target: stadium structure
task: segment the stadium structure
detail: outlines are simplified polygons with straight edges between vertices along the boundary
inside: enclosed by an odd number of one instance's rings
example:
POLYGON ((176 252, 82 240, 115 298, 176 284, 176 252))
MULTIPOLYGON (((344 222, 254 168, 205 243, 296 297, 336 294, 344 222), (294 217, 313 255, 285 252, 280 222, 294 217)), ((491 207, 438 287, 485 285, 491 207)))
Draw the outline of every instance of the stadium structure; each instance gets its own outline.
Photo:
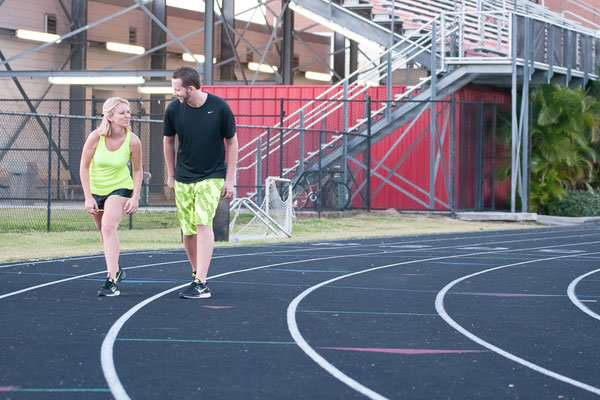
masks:
POLYGON ((227 99, 236 116, 240 149, 236 187, 238 198, 250 198, 260 203, 266 177, 277 176, 299 186, 312 176, 324 185, 340 182, 349 188, 348 202, 327 203, 321 196, 312 206, 320 208, 342 203, 341 208, 427 210, 431 211, 490 210, 527 211, 529 160, 529 104, 527 100, 532 85, 551 82, 575 88, 597 79, 600 57, 600 7, 589 0, 551 0, 535 2, 523 0, 225 0, 215 1, 149 0, 0 0, 0 202, 77 201, 82 197, 78 185, 79 157, 85 136, 97 123, 103 99, 116 95, 130 99, 134 115, 133 128, 143 138, 146 200, 150 206, 172 203, 165 188, 162 149, 162 114, 171 97, 169 77, 181 65, 195 66, 201 73, 205 90, 227 99), (498 169, 508 167, 510 179, 499 180, 498 169))

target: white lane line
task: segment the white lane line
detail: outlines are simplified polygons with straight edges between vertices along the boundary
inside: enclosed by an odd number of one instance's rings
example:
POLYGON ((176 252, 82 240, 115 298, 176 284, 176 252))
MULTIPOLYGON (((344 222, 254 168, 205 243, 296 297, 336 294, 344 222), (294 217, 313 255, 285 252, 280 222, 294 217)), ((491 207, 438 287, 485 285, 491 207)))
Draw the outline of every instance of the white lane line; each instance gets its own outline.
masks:
MULTIPOLYGON (((90 276, 102 274, 106 274, 106 269, 101 271, 95 272, 71 277, 41 284, 29 287, 12 292, 0 295, 0 300, 9 297, 30 291, 37 289, 78 279, 83 278, 90 276)), ((155 263, 136 266, 133 266, 122 268, 126 270, 142 268, 161 265, 189 262, 186 258, 185 260, 166 262, 155 263)))
MULTIPOLYGON (((600 269, 596 269, 580 276, 573 280, 568 287, 567 292, 568 296, 571 301, 576 306, 585 313, 595 319, 600 320, 600 315, 594 312, 587 307, 583 304, 583 300, 579 300, 575 293, 577 284, 583 279, 595 273, 600 272, 600 269)), ((594 302, 596 300, 591 300, 594 302)))
MULTIPOLYGON (((584 383, 542 367, 506 351, 482 339, 469 331, 452 319, 446 311, 444 305, 444 300, 445 296, 450 289, 460 282, 485 273, 501 269, 522 265, 564 258, 573 257, 573 255, 569 255, 552 257, 515 263, 496 267, 467 275, 457 279, 449 283, 440 291, 436 297, 435 304, 436 310, 441 317, 451 326, 456 330, 473 341, 510 360, 518 363, 526 367, 555 379, 572 385, 596 394, 600 394, 600 388, 584 383)), ((597 252, 588 254, 599 254, 597 252)))
MULTIPOLYGON (((116 400, 126 400, 130 399, 119 378, 114 364, 113 353, 114 343, 120 330, 124 325, 135 313, 148 304, 161 297, 189 285, 189 283, 185 283, 159 293, 139 303, 130 309, 117 320, 111 327, 106 335, 101 347, 101 364, 104 375, 112 394, 116 400)), ((327 260, 337 258, 346 257, 338 255, 297 261, 289 261, 232 271, 227 272, 206 278, 209 280, 233 274, 258 270, 267 268, 277 266, 327 260)))
MULTIPOLYGON (((6 298, 12 296, 29 291, 44 287, 69 281, 94 275, 105 273, 105 270, 63 279, 42 284, 30 287, 2 295, 0 295, 0 299, 6 298)), ((293 261, 280 263, 248 269, 251 270, 266 268, 270 266, 275 266, 306 262, 317 260, 331 259, 345 257, 345 255, 339 255, 322 258, 297 261, 293 261)), ((187 260, 179 260, 181 261, 165 262, 152 264, 148 264, 139 266, 126 267, 123 269, 129 269, 142 268, 151 266, 172 264, 175 263, 187 262, 187 260)), ((234 273, 247 271, 245 270, 241 270, 239 271, 234 271, 208 278, 209 279, 234 273)), ((382 252, 376 252, 372 253, 366 253, 362 255, 371 255, 382 254, 382 252)), ((443 258, 452 258, 466 256, 468 255, 454 255, 456 256, 442 257, 443 258)), ((230 256, 220 256, 219 258, 235 257, 241 255, 237 254, 230 256)), ((460 247, 455 245, 444 247, 450 249, 460 247)), ((482 254, 489 254, 489 252, 484 252, 480 253, 474 253, 475 255, 482 254)), ((515 240, 504 242, 518 242, 524 240, 515 240)), ((554 238, 541 238, 538 240, 545 240, 552 239, 554 238)), ((53 260, 47 260, 42 262, 58 261, 55 259, 53 260)), ((174 291, 182 287, 181 285, 172 290, 174 291)), ((520 249, 515 249, 514 251, 520 251, 520 249)), ((415 262, 421 261, 423 260, 415 260, 415 262)), ((277 252, 267 252, 270 253, 279 253, 277 252)), ((586 237, 591 235, 582 235, 586 237)), ((560 236, 564 239, 566 236, 560 236)), ((147 252, 139 252, 143 254, 147 252)), ((111 363, 112 361, 112 353, 111 355, 111 363)), ((585 243, 577 243, 580 244, 587 244, 585 243)), ((403 251, 396 251, 399 253, 403 251)), ((114 364, 112 367, 114 371, 114 364)), ((365 245, 367 248, 369 245, 365 245)))
MULTIPOLYGON (((375 399, 386 399, 383 396, 359 383, 335 367, 310 346, 303 337, 298 328, 296 317, 297 308, 299 304, 304 298, 317 289, 342 279, 353 276, 386 268, 422 262, 484 254, 513 252, 523 250, 535 250, 548 247, 542 247, 513 250, 500 250, 489 252, 480 252, 468 254, 438 257, 426 259, 408 261, 371 268, 330 279, 307 289, 294 299, 287 308, 287 317, 288 329, 294 340, 302 350, 322 368, 343 383, 370 398, 375 399)), ((558 245, 551 247, 560 247, 593 244, 600 243, 597 241, 592 242, 558 245)), ((554 259, 572 257, 571 255, 549 258, 554 259)), ((528 263, 533 261, 528 261, 512 265, 528 263)), ((497 267, 486 271, 497 269, 502 267, 497 267)), ((436 298, 436 309, 437 307, 437 296, 436 298)))
MULTIPOLYGON (((547 240, 557 238, 565 238, 584 236, 598 235, 598 233, 591 234, 564 236, 565 232, 566 233, 580 232, 581 231, 586 232, 589 230, 573 229, 565 230, 561 231, 563 236, 557 237, 540 237, 541 233, 551 235, 556 234, 556 230, 546 230, 542 231, 535 229, 530 231, 525 232, 505 233, 511 231, 503 231, 502 237, 537 235, 533 240, 547 240)), ((43 263, 61 262, 75 260, 104 257, 103 253, 94 255, 56 258, 32 261, 17 262, 10 264, 0 264, 0 269, 18 266, 42 264, 43 263)), ((437 242, 459 240, 482 239, 482 235, 486 239, 493 239, 493 237, 480 234, 476 236, 469 236, 458 238, 453 237, 449 238, 439 238, 423 240, 419 239, 409 241, 389 242, 390 246, 399 244, 401 245, 414 243, 437 242)), ((180 249, 161 249, 157 250, 147 250, 122 253, 125 255, 149 253, 159 251, 178 250, 180 249)), ((379 243, 362 244, 361 247, 372 247, 382 245, 379 243)), ((310 246, 311 242, 298 242, 292 244, 297 245, 310 246)), ((309 250, 311 247, 305 247, 300 249, 292 250, 293 251, 309 250)), ((447 247, 455 248, 460 246, 455 245, 447 247)), ((515 241, 506 241, 502 243, 510 243, 515 241)), ((273 247, 270 245, 264 245, 262 246, 273 247)), ((480 244, 490 244, 484 242, 480 244)), ((497 244, 497 241, 492 242, 497 244)), ((385 237, 379 239, 386 239, 385 237)))

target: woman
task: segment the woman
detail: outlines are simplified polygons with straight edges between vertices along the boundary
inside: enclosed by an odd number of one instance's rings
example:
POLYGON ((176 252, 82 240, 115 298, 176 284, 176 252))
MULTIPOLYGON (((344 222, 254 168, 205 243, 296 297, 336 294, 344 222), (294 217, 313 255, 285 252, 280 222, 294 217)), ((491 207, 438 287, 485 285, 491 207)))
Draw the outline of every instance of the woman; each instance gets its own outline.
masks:
POLYGON ((85 198, 85 210, 92 215, 95 224, 101 235, 107 270, 107 280, 98 292, 99 296, 118 296, 120 292, 117 285, 126 274, 119 266, 120 245, 117 230, 120 223, 126 214, 134 213, 138 208, 143 175, 141 141, 130 129, 131 112, 128 101, 117 97, 112 97, 105 101, 103 107, 103 118, 100 126, 89 135, 83 147, 80 168, 80 177, 85 198), (127 166, 131 160, 133 173, 131 174, 127 166))

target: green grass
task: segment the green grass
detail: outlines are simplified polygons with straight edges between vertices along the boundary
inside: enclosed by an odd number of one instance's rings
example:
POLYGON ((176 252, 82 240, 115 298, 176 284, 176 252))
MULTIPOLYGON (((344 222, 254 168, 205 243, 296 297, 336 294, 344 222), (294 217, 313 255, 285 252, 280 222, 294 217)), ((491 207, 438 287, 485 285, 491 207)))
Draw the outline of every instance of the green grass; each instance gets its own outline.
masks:
MULTIPOLYGON (((45 209, 37 208, 6 208, 0 210, 0 232, 16 232, 47 231, 47 213, 45 209)), ((95 230, 92 217, 83 210, 78 210, 52 209, 50 215, 50 231, 57 232, 78 230, 82 231, 89 230, 95 230)), ((178 227, 178 223, 175 211, 145 211, 143 209, 131 216, 133 229, 157 229, 174 228, 178 227)), ((129 216, 126 216, 119 227, 125 229, 129 229, 129 216)))
MULTIPOLYGON (((385 212, 373 212, 371 213, 352 213, 339 217, 298 219, 294 221, 291 239, 277 239, 231 242, 217 242, 215 246, 235 246, 262 243, 284 243, 374 237, 417 235, 458 232, 473 232, 491 230, 535 228, 539 226, 533 223, 459 221, 446 216, 423 214, 399 214, 389 215, 385 212)), ((40 259, 102 253, 99 235, 94 229, 91 217, 82 212, 77 214, 70 210, 64 218, 62 231, 45 232, 45 224, 43 229, 16 231, 6 231, 3 227, 0 233, 0 262, 40 259), (80 229, 64 229, 68 226, 74 226, 80 229)), ((126 226, 121 226, 119 233, 122 251, 182 248, 181 234, 176 222, 174 212, 141 212, 134 215, 139 218, 140 225, 147 224, 149 228, 128 230, 126 226), (167 227, 158 229, 162 225, 167 227)), ((2 214, 2 224, 6 224, 5 218, 18 218, 18 214, 2 214)), ((242 216, 246 221, 250 216, 242 216)))

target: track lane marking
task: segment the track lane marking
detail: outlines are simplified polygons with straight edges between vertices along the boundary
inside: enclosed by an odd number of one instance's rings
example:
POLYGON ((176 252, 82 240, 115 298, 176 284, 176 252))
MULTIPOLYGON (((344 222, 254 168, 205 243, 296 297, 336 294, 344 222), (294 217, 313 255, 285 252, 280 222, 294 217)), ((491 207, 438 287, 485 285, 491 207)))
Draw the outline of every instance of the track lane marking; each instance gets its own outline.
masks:
MULTIPOLYGON (((300 302, 311 293, 318 289, 336 281, 365 273, 398 266, 411 264, 419 262, 425 262, 443 259, 462 257, 483 254, 479 253, 475 253, 440 257, 396 263, 372 268, 333 278, 308 288, 295 298, 293 300, 288 307, 287 313, 288 329, 293 338, 301 349, 322 368, 337 379, 348 386, 369 398, 380 400, 386 398, 373 390, 361 384, 341 371, 323 357, 308 344, 300 332, 296 320, 297 309, 300 302)), ((498 253, 513 252, 522 250, 527 251, 534 249, 553 248, 559 247, 584 245, 600 243, 598 240, 592 242, 588 242, 520 249, 510 250, 502 250, 486 252, 484 254, 493 254, 498 253)), ((550 259, 555 259, 573 257, 573 254, 551 257, 550 259)), ((529 263, 533 261, 527 261, 523 263, 529 263)), ((437 296, 436 298, 436 310, 437 308, 437 296)), ((497 267, 489 270, 499 269, 497 267)), ((478 275, 473 273, 471 276, 478 275)), ((586 385, 582 383, 578 382, 579 384, 586 385)))
MULTIPOLYGON (((436 310, 446 323, 471 340, 508 359, 540 373, 555 379, 572 385, 593 393, 600 395, 600 388, 585 383, 547 369, 515 355, 488 342, 472 333, 456 322, 446 311, 444 305, 444 299, 449 290, 457 284, 467 279, 493 271, 521 265, 566 258, 571 258, 573 254, 559 256, 527 261, 500 266, 473 273, 456 279, 448 284, 440 291, 436 297, 435 304, 436 310)), ((599 254, 600 252, 595 252, 587 254, 599 254)))
POLYGON ((587 277, 595 273, 600 272, 600 269, 596 269, 580 276, 573 280, 568 287, 567 292, 568 296, 572 303, 585 313, 595 319, 600 320, 600 315, 596 313, 583 304, 584 301, 594 302, 597 300, 581 300, 577 297, 575 292, 577 284, 582 280, 587 277))

